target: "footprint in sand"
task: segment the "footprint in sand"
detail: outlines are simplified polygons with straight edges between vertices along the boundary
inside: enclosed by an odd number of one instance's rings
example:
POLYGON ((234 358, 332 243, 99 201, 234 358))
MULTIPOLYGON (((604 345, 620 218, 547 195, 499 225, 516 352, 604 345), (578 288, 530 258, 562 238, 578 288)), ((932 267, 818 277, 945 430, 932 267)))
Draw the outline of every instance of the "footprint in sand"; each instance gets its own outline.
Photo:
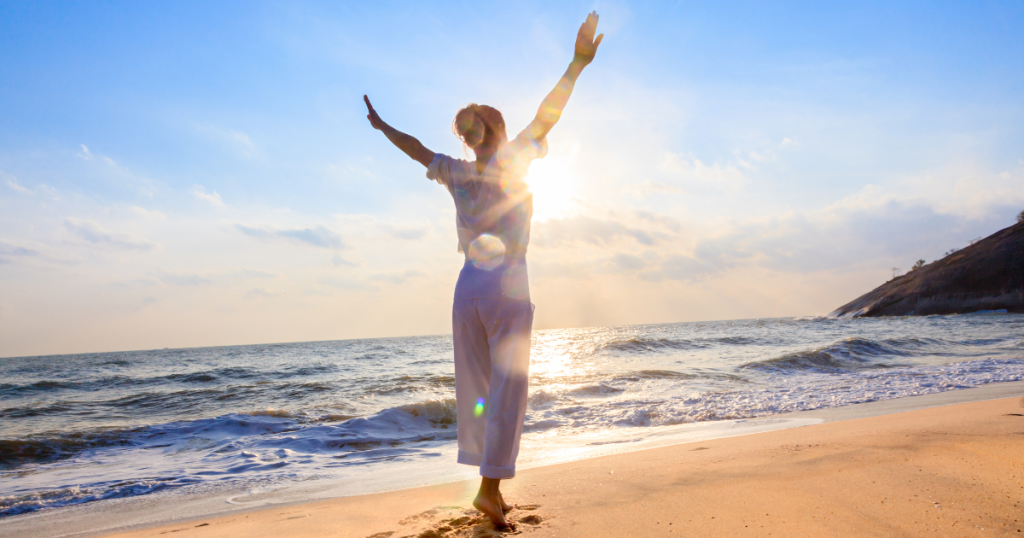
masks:
POLYGON ((418 514, 411 516, 399 521, 399 524, 403 525, 407 525, 418 521, 427 518, 429 518, 439 513, 439 509, 435 508, 418 514))
MULTIPOLYGON (((507 516, 509 521, 516 528, 501 530, 495 529, 489 520, 476 510, 466 510, 459 516, 442 520, 417 534, 401 535, 393 538, 498 538, 504 536, 520 534, 529 527, 539 526, 543 520, 541 516, 534 514, 521 515, 521 512, 529 512, 537 510, 540 506, 536 504, 516 505, 507 516)), ((458 507, 439 507, 404 519, 398 522, 403 525, 408 525, 414 523, 424 523, 424 520, 437 515, 443 511, 458 509, 458 507)), ((365 537, 367 538, 391 538, 397 531, 384 531, 365 537)))
MULTIPOLYGON (((415 535, 408 535, 395 538, 498 538, 504 536, 520 534, 529 527, 539 526, 543 520, 541 516, 534 514, 530 514, 517 517, 519 511, 533 511, 539 508, 538 504, 516 506, 508 515, 509 521, 517 528, 500 530, 494 528, 489 519, 475 510, 467 510, 460 516, 442 520, 431 527, 415 535)), ((403 525, 437 514, 437 509, 403 519, 403 525)), ((375 534, 365 538, 390 538, 396 531, 389 531, 375 534)))

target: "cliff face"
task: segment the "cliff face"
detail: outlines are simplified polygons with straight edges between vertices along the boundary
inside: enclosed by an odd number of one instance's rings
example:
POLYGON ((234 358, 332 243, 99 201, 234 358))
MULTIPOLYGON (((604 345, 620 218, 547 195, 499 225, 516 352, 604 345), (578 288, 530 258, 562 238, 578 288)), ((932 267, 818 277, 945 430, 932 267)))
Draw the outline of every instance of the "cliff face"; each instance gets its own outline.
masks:
POLYGON ((832 312, 829 317, 874 316, 894 316, 966 313, 978 311, 1005 309, 1010 312, 1024 312, 1024 221, 1000 231, 972 245, 925 266, 894 279, 832 312))

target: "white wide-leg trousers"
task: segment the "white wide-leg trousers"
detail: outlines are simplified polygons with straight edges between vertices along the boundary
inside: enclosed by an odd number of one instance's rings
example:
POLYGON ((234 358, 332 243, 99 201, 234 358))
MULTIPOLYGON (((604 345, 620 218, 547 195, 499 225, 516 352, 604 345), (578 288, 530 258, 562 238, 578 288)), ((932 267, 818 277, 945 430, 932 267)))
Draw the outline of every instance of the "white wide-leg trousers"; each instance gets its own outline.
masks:
POLYGON ((457 415, 458 463, 479 466, 481 476, 496 479, 512 478, 515 474, 515 462, 518 455, 527 404, 528 376, 532 324, 534 307, 531 303, 496 299, 464 299, 455 301, 453 307, 453 325, 457 415))

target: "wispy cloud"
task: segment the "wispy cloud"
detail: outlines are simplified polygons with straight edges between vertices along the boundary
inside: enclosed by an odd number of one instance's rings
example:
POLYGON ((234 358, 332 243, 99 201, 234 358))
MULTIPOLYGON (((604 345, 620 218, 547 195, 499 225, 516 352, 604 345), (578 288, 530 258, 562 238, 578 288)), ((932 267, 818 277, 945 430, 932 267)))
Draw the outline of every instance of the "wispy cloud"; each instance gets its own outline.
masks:
POLYGON ((385 273, 378 273, 370 276, 368 280, 375 281, 387 282, 394 284, 400 284, 405 282, 411 278, 423 276, 423 272, 416 270, 407 270, 403 272, 385 273))
POLYGON ((196 287, 209 286, 216 284, 230 287, 239 285, 247 281, 260 280, 267 280, 277 278, 278 274, 257 269, 243 268, 230 270, 216 270, 203 272, 171 271, 166 270, 159 273, 159 281, 165 284, 196 287))
POLYGON ((255 227, 236 223, 235 228, 246 235, 266 239, 279 239, 291 242, 304 244, 322 248, 344 249, 348 247, 338 234, 322 225, 318 225, 311 228, 287 229, 276 229, 255 227))
POLYGON ((210 124, 197 125, 199 131, 223 143, 237 151, 244 157, 251 157, 257 154, 257 150, 256 146, 247 134, 237 130, 225 128, 210 124))
POLYGON ((253 143, 247 135, 243 133, 238 131, 231 130, 227 132, 228 138, 237 144, 243 147, 249 152, 253 151, 255 147, 253 143))
MULTIPOLYGON (((730 164, 706 164, 697 158, 691 158, 672 152, 666 154, 662 162, 662 169, 682 181, 689 186, 732 191, 738 191, 747 181, 746 175, 737 166, 730 164)), ((740 165, 745 164, 740 159, 740 165)))
POLYGON ((337 267, 338 266, 357 267, 359 264, 355 262, 348 260, 337 253, 331 259, 332 264, 337 267))
POLYGON ((225 276, 236 279, 271 279, 276 278, 280 275, 276 273, 260 270, 247 268, 231 271, 226 273, 225 276))
POLYGON ((410 240, 420 240, 426 235, 427 229, 421 226, 402 224, 394 224, 382 222, 380 224, 382 230, 388 235, 397 239, 410 240))
POLYGON ((659 233, 655 230, 631 226, 610 218, 602 218, 586 215, 577 215, 572 217, 542 221, 534 225, 534 243, 544 247, 550 247, 577 242, 588 243, 594 245, 606 245, 617 239, 631 239, 642 245, 653 246, 659 233))
POLYGON ((0 263, 10 263, 13 258, 30 258, 39 257, 40 253, 34 249, 24 247, 10 243, 6 241, 0 240, 0 263))
POLYGON ((45 184, 37 184, 36 189, 41 192, 48 196, 55 201, 60 201, 57 190, 45 184))
POLYGON ((711 264, 695 257, 680 255, 671 255, 657 263, 648 265, 649 270, 641 272, 639 276, 644 280, 659 281, 664 279, 673 280, 689 281, 712 275, 728 268, 723 264, 711 264))
MULTIPOLYGON (((82 165, 87 173, 96 178, 101 178, 112 183, 135 190, 145 196, 152 197, 159 187, 159 183, 143 175, 137 173, 109 157, 95 152, 85 145, 80 144, 81 150, 75 154, 78 158, 89 163, 82 165)), ((43 185, 37 187, 55 200, 59 200, 56 195, 56 191, 43 185)))
POLYGON ((81 151, 76 154, 80 158, 87 161, 95 160, 98 157, 100 161, 112 166, 117 166, 117 163, 110 157, 103 155, 94 154, 88 147, 83 144, 80 144, 81 151))
POLYGON ((135 250, 144 251, 153 249, 157 245, 147 240, 130 234, 107 231, 94 221, 70 217, 64 220, 64 227, 78 238, 91 244, 111 247, 124 250, 135 250))
POLYGON ((79 264, 82 260, 63 245, 58 248, 52 247, 44 243, 34 241, 28 242, 13 242, 0 239, 0 263, 10 264, 31 261, 37 261, 62 265, 72 265, 79 264))
POLYGON ((211 192, 207 192, 203 186, 199 185, 193 185, 191 193, 194 197, 218 207, 224 207, 225 205, 220 196, 216 191, 211 192))
POLYGON ((159 211, 153 210, 148 210, 141 207, 136 206, 132 206, 128 209, 134 214, 138 216, 146 219, 157 220, 166 220, 166 215, 159 211))
POLYGON ((373 172, 365 168, 348 164, 329 164, 324 169, 327 176, 338 180, 375 180, 376 176, 373 172))
POLYGON ((15 178, 11 178, 6 180, 6 184, 12 189, 19 193, 24 194, 32 194, 32 191, 23 186, 19 184, 15 178))
POLYGON ((79 158, 88 161, 93 160, 94 157, 88 147, 83 144, 80 145, 81 151, 76 154, 79 158))
POLYGON ((213 284, 213 279, 201 274, 188 272, 166 272, 160 275, 160 280, 166 284, 181 286, 207 286, 213 284))
POLYGON ((530 273, 541 279, 587 279, 599 274, 631 275, 643 281, 703 281, 740 268, 758 268, 794 274, 857 270, 874 267, 883 269, 904 258, 908 264, 919 258, 934 260, 950 247, 963 246, 965 239, 1012 224, 1012 206, 1001 207, 984 221, 941 212, 923 200, 903 199, 882 192, 875 186, 816 211, 792 212, 719 222, 712 228, 695 231, 667 216, 652 213, 609 216, 584 216, 539 223, 533 256, 537 270, 530 273))
POLYGON ((319 278, 319 282, 328 286, 339 289, 351 291, 367 291, 374 292, 380 289, 376 286, 367 284, 357 279, 342 277, 331 275, 324 275, 319 278))
POLYGON ((30 189, 19 182, 15 177, 0 171, 0 179, 11 189, 18 193, 31 196, 39 192, 55 201, 59 201, 60 199, 56 190, 45 184, 40 183, 35 185, 34 189, 30 189))
POLYGON ((134 214, 143 218, 155 220, 167 220, 167 215, 155 210, 153 211, 136 206, 132 206, 128 209, 134 214))
POLYGON ((648 179, 638 183, 629 183, 624 186, 624 190, 628 193, 640 198, 642 198, 657 194, 682 194, 686 192, 683 188, 648 179))
MULTIPOLYGON (((747 153, 749 159, 756 162, 769 162, 777 160, 777 155, 773 152, 769 150, 764 151, 751 151, 747 153)), ((739 163, 746 168, 753 168, 753 166, 748 163, 738 159, 739 163)), ((739 152, 735 152, 733 153, 739 154, 739 152)))
POLYGON ((382 235, 389 238, 411 241, 417 241, 425 238, 432 227, 427 223, 419 222, 400 221, 393 219, 383 219, 376 216, 364 214, 335 214, 335 225, 339 228, 346 231, 348 236, 354 236, 366 237, 374 235, 382 235))
POLYGON ((282 293, 269 291, 267 288, 262 287, 260 288, 254 288, 249 291, 243 296, 248 299, 263 298, 270 298, 280 296, 284 294, 282 293))

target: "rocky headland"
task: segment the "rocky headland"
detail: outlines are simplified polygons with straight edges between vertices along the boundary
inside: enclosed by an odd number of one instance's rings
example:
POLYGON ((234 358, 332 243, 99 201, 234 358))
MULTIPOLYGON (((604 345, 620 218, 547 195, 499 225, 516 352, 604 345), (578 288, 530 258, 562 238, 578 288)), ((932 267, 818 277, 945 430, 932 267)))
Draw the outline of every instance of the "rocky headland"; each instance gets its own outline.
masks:
POLYGON ((1004 310, 1011 312, 1024 312, 1024 222, 1019 222, 946 257, 897 277, 832 312, 829 317, 894 316, 948 314, 961 314, 981 311, 1004 310))

